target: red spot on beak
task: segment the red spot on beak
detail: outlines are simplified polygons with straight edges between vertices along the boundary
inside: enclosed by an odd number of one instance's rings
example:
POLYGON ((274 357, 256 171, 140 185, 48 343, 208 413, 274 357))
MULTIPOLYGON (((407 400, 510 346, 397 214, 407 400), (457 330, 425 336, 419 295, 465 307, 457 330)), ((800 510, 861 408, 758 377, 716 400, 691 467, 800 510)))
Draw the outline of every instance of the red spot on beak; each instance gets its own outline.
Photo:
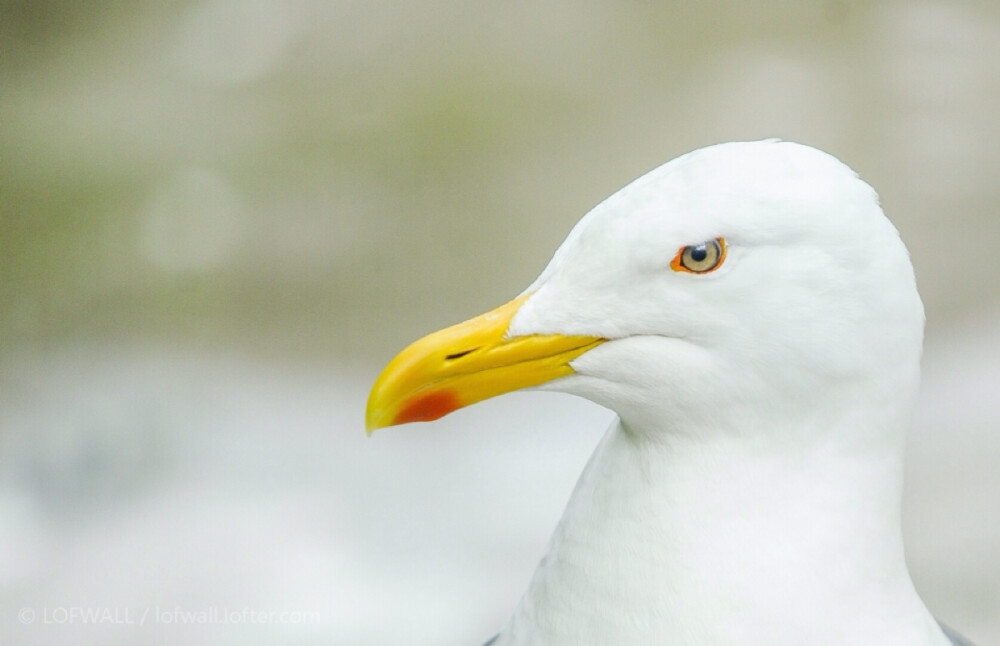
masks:
POLYGON ((451 391, 444 391, 434 392, 415 397, 404 405, 394 419, 393 424, 400 424, 418 421, 433 421, 461 407, 458 397, 451 391))

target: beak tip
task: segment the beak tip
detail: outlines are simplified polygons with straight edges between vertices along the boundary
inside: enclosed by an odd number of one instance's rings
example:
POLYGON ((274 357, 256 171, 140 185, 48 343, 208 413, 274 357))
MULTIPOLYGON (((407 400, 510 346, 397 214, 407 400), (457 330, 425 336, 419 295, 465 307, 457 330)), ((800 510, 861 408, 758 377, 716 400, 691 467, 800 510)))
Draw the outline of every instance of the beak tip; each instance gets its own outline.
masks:
POLYGON ((375 431, 394 424, 385 420, 385 415, 381 414, 381 411, 366 410, 365 430, 366 435, 370 437, 375 431))
POLYGON ((385 422, 385 416, 381 406, 377 405, 373 400, 375 395, 369 398, 365 413, 365 429, 366 435, 370 437, 375 431, 386 426, 391 425, 385 422))

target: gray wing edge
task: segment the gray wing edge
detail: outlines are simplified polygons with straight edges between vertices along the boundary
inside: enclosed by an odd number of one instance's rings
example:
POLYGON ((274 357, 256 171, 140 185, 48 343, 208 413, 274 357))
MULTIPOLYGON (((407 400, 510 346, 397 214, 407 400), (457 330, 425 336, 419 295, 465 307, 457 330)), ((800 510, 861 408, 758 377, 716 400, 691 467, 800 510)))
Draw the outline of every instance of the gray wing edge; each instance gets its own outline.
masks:
MULTIPOLYGON (((498 633, 482 645, 485 646, 491 646, 496 642, 500 635, 498 633)), ((965 645, 959 644, 959 646, 963 646, 965 645)))
MULTIPOLYGON (((939 621, 937 623, 945 635, 951 642, 955 646, 975 646, 972 642, 943 623, 939 621)), ((483 646, 488 646, 492 641, 483 646)))

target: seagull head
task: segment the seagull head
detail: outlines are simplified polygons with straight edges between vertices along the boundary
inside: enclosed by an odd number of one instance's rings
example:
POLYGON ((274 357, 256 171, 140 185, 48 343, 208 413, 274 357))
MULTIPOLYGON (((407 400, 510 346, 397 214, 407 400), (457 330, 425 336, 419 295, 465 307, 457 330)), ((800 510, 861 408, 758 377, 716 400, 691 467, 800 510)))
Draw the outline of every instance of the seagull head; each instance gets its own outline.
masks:
POLYGON ((894 227, 883 215, 874 190, 836 158, 808 146, 774 140, 720 144, 688 153, 646 174, 606 199, 580 220, 537 280, 515 299, 493 311, 417 340, 391 361, 375 383, 368 402, 368 430, 415 421, 427 421, 495 395, 530 386, 580 395, 614 410, 633 433, 661 437, 711 429, 768 428, 776 436, 816 427, 813 417, 842 416, 860 403, 877 403, 890 426, 909 409, 916 391, 924 314, 908 254, 894 227))

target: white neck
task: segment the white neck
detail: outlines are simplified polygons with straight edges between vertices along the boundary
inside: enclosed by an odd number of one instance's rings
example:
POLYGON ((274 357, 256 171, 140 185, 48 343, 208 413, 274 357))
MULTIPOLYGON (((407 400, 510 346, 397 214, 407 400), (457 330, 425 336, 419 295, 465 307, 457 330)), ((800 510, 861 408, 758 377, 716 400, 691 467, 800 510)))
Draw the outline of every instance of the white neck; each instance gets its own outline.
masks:
POLYGON ((747 436, 719 433, 697 439, 672 436, 669 442, 655 440, 655 435, 630 433, 619 421, 608 431, 582 475, 530 587, 496 645, 675 644, 892 644, 923 645, 947 643, 913 588, 904 560, 899 518, 902 477, 902 441, 844 453, 821 446, 800 446, 777 452, 775 446, 754 446, 747 436))

